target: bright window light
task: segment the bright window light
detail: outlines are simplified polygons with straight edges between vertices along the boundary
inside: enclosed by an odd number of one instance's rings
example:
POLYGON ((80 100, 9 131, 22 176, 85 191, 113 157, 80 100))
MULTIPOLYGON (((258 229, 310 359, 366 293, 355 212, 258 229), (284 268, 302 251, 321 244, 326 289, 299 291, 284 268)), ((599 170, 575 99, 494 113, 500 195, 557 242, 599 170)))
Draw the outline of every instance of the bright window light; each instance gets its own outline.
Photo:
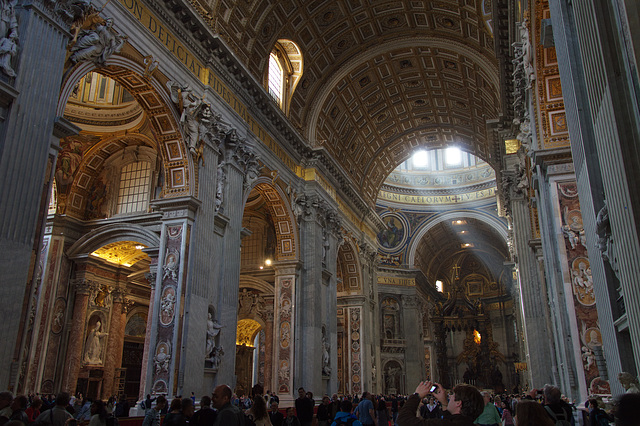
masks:
POLYGON ((427 151, 421 150, 415 153, 412 158, 413 166, 417 168, 423 168, 427 166, 428 164, 428 156, 429 158, 427 151))
POLYGON ((436 283, 436 290, 439 292, 443 292, 443 282, 441 280, 437 280, 436 283))
POLYGON ((451 148, 447 148, 445 152, 445 163, 447 166, 451 166, 460 165, 462 162, 462 154, 460 149, 453 147, 451 148))
POLYGON ((277 99, 278 103, 282 103, 283 75, 283 71, 277 58, 275 54, 271 53, 269 60, 269 65, 268 82, 269 92, 277 99))

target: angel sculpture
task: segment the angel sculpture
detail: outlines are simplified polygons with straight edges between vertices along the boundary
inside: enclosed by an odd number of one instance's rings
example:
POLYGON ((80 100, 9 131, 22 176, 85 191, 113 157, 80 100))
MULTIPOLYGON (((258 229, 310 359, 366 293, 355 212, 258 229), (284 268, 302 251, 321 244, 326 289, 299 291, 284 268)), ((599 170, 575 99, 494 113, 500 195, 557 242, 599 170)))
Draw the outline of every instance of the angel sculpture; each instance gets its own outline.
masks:
POLYGON ((181 113, 180 122, 186 142, 190 152, 194 159, 198 159, 198 150, 204 132, 200 122, 200 118, 204 113, 205 119, 204 126, 207 121, 206 119, 211 113, 210 106, 201 99, 195 96, 190 86, 183 86, 173 81, 168 81, 167 86, 170 91, 172 101, 177 105, 181 113))

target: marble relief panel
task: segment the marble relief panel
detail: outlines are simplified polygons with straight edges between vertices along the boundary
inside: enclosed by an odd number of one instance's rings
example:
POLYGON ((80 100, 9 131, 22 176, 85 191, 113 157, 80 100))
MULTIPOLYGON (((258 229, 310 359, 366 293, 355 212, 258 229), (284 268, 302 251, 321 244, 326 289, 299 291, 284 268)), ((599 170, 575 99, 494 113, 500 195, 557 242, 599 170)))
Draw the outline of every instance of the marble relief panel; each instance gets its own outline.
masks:
POLYGON ((360 393, 362 389, 361 377, 362 371, 361 338, 361 308, 357 307, 349 308, 349 321, 350 337, 349 335, 350 345, 347 351, 351 353, 350 360, 350 370, 351 375, 350 379, 351 385, 351 393, 360 393))
POLYGON ((157 335, 155 341, 155 346, 152 350, 153 364, 152 379, 152 391, 159 393, 169 393, 171 365, 175 355, 173 346, 176 326, 176 310, 180 295, 179 282, 181 271, 181 249, 184 236, 184 225, 171 225, 166 227, 166 250, 164 254, 161 268, 162 278, 159 300, 157 335))
POLYGON ((563 269, 568 270, 574 302, 575 315, 579 330, 582 362, 587 385, 590 393, 611 393, 608 382, 600 378, 594 350, 601 350, 602 340, 599 328, 590 264, 586 246, 586 241, 577 191, 576 181, 572 180, 557 183, 559 206, 561 213, 561 221, 563 240, 567 263, 563 269))
POLYGON ((278 393, 287 395, 291 393, 292 389, 292 380, 291 373, 293 361, 292 353, 293 349, 292 340, 292 311, 293 289, 293 278, 283 278, 280 282, 280 289, 278 297, 278 306, 277 321, 279 333, 277 355, 278 362, 277 367, 277 377, 278 393))

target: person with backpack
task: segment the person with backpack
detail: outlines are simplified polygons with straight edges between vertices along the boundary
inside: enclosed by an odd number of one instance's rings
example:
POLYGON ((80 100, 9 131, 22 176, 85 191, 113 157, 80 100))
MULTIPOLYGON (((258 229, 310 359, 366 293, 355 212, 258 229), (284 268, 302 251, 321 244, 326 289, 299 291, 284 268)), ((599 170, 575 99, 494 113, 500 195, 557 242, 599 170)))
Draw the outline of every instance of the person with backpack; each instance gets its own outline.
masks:
POLYGON ((66 408, 69 402, 70 396, 67 392, 60 392, 56 398, 56 405, 51 409, 42 412, 34 422, 34 426, 63 426, 67 425, 68 421, 74 417, 71 414, 67 412, 66 408))
POLYGON ((562 400, 562 394, 559 388, 552 385, 548 384, 543 387, 544 404, 544 408, 548 415, 554 422, 556 426, 575 426, 575 421, 573 417, 571 406, 562 400))
POLYGON ((593 426, 609 426, 610 422, 614 422, 614 418, 608 414, 602 409, 598 405, 598 401, 594 398, 588 400, 589 417, 590 425, 593 426))
POLYGON ((362 423, 353 415, 351 413, 353 406, 352 402, 345 398, 340 404, 340 410, 337 414, 331 426, 351 425, 356 426, 362 426, 362 423))
POLYGON ((162 395, 161 395, 156 398, 156 403, 155 407, 151 407, 146 413, 143 421, 142 426, 160 426, 161 421, 160 417, 160 413, 165 407, 167 402, 166 398, 162 395))

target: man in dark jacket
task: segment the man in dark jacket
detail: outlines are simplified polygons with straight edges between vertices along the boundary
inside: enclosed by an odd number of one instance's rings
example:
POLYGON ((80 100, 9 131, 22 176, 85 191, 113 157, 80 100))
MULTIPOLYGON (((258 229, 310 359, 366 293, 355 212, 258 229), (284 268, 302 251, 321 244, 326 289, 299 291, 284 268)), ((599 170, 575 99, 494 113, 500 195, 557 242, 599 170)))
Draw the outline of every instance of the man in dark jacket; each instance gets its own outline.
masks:
POLYGON ((205 395, 201 399, 200 403, 201 407, 200 410, 196 411, 192 417, 189 421, 189 426, 212 426, 215 422, 218 413, 211 408, 211 398, 205 395))
POLYGON ((313 420, 314 408, 315 404, 313 400, 307 397, 304 388, 298 388, 299 397, 295 401, 296 414, 301 426, 311 426, 313 420))
POLYGON ((405 426, 417 426, 421 425, 430 426, 473 426, 475 419, 482 413, 484 406, 484 401, 479 391, 473 386, 462 384, 455 387, 447 402, 447 396, 445 391, 439 384, 428 382, 421 382, 417 387, 415 392, 406 402, 399 413, 398 424, 405 426), (421 401, 429 392, 433 384, 436 388, 432 394, 441 402, 442 407, 446 407, 442 419, 426 419, 416 416, 416 412, 421 401))
POLYGON ((271 411, 269 411, 269 417, 272 425, 275 426, 282 426, 284 418, 284 416, 279 410, 279 403, 274 400, 271 403, 271 411))
POLYGON ((216 418, 215 426, 245 426, 245 418, 244 414, 240 408, 230 403, 233 394, 230 387, 226 385, 219 385, 214 390, 212 397, 213 406, 219 411, 216 418))

